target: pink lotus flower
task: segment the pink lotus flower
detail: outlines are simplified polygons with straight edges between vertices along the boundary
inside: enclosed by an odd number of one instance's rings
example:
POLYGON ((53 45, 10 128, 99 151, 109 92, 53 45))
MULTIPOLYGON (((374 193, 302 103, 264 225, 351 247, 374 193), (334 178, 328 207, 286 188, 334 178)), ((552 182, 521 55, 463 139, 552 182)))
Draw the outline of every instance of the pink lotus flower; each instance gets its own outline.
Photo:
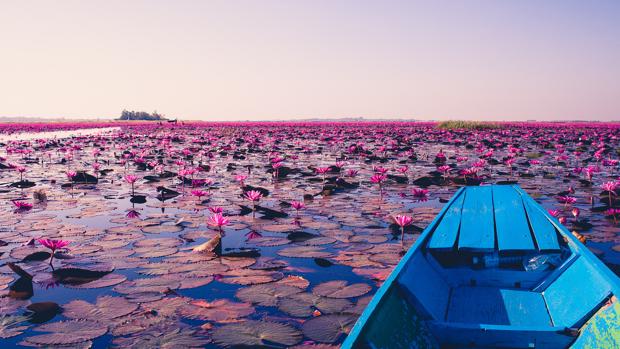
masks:
POLYGON ((558 202, 563 203, 565 206, 574 204, 578 200, 574 197, 568 196, 559 196, 561 197, 557 197, 558 202))
POLYGON ((245 197, 253 202, 259 202, 262 197, 262 193, 259 191, 255 190, 252 190, 245 192, 245 197))
POLYGON ((548 210, 548 213, 553 217, 557 218, 560 216, 561 212, 558 210, 548 210))
POLYGON ((125 175, 125 177, 124 178, 126 182, 130 184, 134 184, 137 181, 138 177, 134 175, 125 175))
POLYGON ((319 167, 318 169, 317 167, 315 171, 319 174, 324 175, 330 170, 329 167, 319 167))
POLYGON ((33 208, 33 204, 32 203, 24 202, 26 201, 13 200, 12 202, 16 208, 16 212, 20 212, 27 211, 33 208))
POLYGON ((129 210, 126 215, 126 218, 132 219, 136 219, 140 218, 140 213, 138 211, 134 210, 129 210))
POLYGON ((373 167, 373 171, 380 174, 384 174, 388 172, 388 169, 385 168, 380 166, 376 166, 378 167, 373 167))
POLYGON ((409 226, 413 222, 413 218, 411 216, 403 215, 396 215, 394 218, 395 221, 397 225, 398 225, 401 227, 409 226))
POLYGON ((451 169, 451 167, 447 165, 443 165, 441 166, 440 166, 436 169, 440 172, 443 173, 444 177, 451 169))
POLYGON ((135 192, 134 190, 135 182, 137 181, 138 177, 134 175, 126 175, 124 178, 126 182, 131 184, 132 195, 133 197, 135 192))
POLYGON ((191 194, 198 197, 199 199, 199 200, 204 196, 206 196, 210 194, 206 191, 202 190, 193 190, 192 189, 191 194))
POLYGON ((207 209, 213 213, 221 213, 219 214, 223 213, 223 209, 224 208, 220 207, 214 206, 216 207, 210 207, 207 209))
POLYGON ((296 211, 297 216, 298 215, 300 210, 303 210, 301 209, 305 208, 305 204, 302 202, 297 201, 293 201, 292 200, 291 205, 296 211))
POLYGON ((409 170, 409 167, 405 165, 405 166, 400 167, 396 169, 396 171, 402 173, 402 174, 406 174, 409 170))
POLYGON ((357 175, 359 171, 354 169, 348 169, 346 173, 346 176, 349 177, 353 177, 357 176, 357 175))
POLYGON ((42 245, 51 250, 50 266, 51 265, 52 265, 53 260, 56 250, 63 248, 70 244, 70 242, 65 240, 45 239, 38 239, 37 241, 42 245))
POLYGON ((222 215, 224 214, 219 213, 215 213, 208 219, 207 224, 213 226, 217 226, 221 233, 221 231, 223 226, 224 226, 228 225, 229 221, 230 220, 222 215))
POLYGON ((613 204, 612 196, 616 196, 616 190, 620 184, 617 182, 608 181, 610 182, 603 183, 601 186, 602 189, 608 193, 609 204, 610 208, 613 204))
POLYGON ((387 178, 385 175, 379 174, 374 174, 370 179, 371 182, 376 184, 380 184, 387 178))
POLYGON ((617 216, 620 215, 620 209, 610 208, 605 211, 605 215, 608 217, 612 217, 614 219, 614 223, 618 224, 617 223, 617 216))
POLYGON ((66 175, 69 180, 73 180, 73 178, 78 174, 74 171, 68 171, 67 170, 66 175))
POLYGON ((401 247, 404 251, 404 231, 405 227, 411 225, 413 221, 413 217, 405 215, 395 215, 394 219, 397 225, 400 226, 401 230, 401 247))
POLYGON ((246 175, 236 175, 235 177, 235 181, 236 181, 242 186, 244 185, 244 181, 249 177, 246 175))
POLYGON ((425 189, 421 189, 415 188, 411 191, 414 197, 420 199, 427 199, 428 197, 429 190, 425 189))

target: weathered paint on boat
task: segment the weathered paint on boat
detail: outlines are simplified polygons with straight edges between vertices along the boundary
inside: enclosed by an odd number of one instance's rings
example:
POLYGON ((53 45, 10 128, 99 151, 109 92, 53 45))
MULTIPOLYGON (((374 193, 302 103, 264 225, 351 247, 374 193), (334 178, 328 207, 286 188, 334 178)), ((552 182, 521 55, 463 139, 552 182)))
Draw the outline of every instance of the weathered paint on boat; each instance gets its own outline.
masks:
POLYGON ((395 268, 375 295, 343 343, 342 348, 458 348, 462 347, 489 348, 493 347, 516 348, 605 348, 620 347, 620 305, 617 297, 620 293, 620 280, 561 224, 541 207, 518 186, 462 187, 429 225, 395 268), (444 267, 432 256, 448 256, 446 260, 450 261, 460 256, 483 255, 493 252, 500 256, 526 256, 530 253, 562 255, 561 262, 550 271, 521 271, 498 268, 468 269, 457 265, 444 267))

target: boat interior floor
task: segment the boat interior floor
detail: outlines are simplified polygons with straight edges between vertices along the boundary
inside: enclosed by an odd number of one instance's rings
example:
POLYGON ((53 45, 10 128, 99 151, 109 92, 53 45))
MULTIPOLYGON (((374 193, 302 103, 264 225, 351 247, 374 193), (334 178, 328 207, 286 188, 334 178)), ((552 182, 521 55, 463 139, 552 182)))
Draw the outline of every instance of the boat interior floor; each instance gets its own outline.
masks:
POLYGON ((465 266, 444 267, 431 253, 420 252, 412 257, 412 262, 399 277, 397 283, 406 299, 432 324, 440 324, 442 328, 460 328, 470 326, 497 326, 545 329, 555 332, 578 328, 586 322, 611 296, 611 289, 609 283, 605 282, 599 272, 577 255, 571 253, 563 258, 560 265, 549 270, 535 271, 495 268, 477 269, 465 266))

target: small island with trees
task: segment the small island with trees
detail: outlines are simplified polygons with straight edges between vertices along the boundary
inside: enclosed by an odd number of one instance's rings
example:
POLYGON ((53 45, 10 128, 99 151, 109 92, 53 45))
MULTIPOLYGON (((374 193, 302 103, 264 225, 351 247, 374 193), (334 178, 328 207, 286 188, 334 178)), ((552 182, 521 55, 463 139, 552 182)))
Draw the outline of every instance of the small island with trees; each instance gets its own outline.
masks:
POLYGON ((142 111, 133 111, 123 110, 118 120, 136 120, 159 121, 168 121, 162 114, 157 113, 157 111, 150 113, 142 111))

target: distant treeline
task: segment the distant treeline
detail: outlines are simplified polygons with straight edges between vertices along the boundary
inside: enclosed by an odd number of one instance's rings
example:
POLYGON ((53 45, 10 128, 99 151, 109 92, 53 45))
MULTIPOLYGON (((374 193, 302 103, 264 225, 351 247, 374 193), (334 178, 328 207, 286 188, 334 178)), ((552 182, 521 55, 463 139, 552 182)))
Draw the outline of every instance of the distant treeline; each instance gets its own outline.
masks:
POLYGON ((121 115, 118 120, 156 120, 154 121, 161 120, 166 120, 163 115, 160 114, 155 111, 152 113, 150 113, 142 111, 133 111, 123 110, 121 115))
POLYGON ((472 121, 468 121, 450 120, 441 122, 437 125, 437 128, 450 130, 455 129, 478 130, 495 129, 503 127, 500 123, 490 122, 472 121))

